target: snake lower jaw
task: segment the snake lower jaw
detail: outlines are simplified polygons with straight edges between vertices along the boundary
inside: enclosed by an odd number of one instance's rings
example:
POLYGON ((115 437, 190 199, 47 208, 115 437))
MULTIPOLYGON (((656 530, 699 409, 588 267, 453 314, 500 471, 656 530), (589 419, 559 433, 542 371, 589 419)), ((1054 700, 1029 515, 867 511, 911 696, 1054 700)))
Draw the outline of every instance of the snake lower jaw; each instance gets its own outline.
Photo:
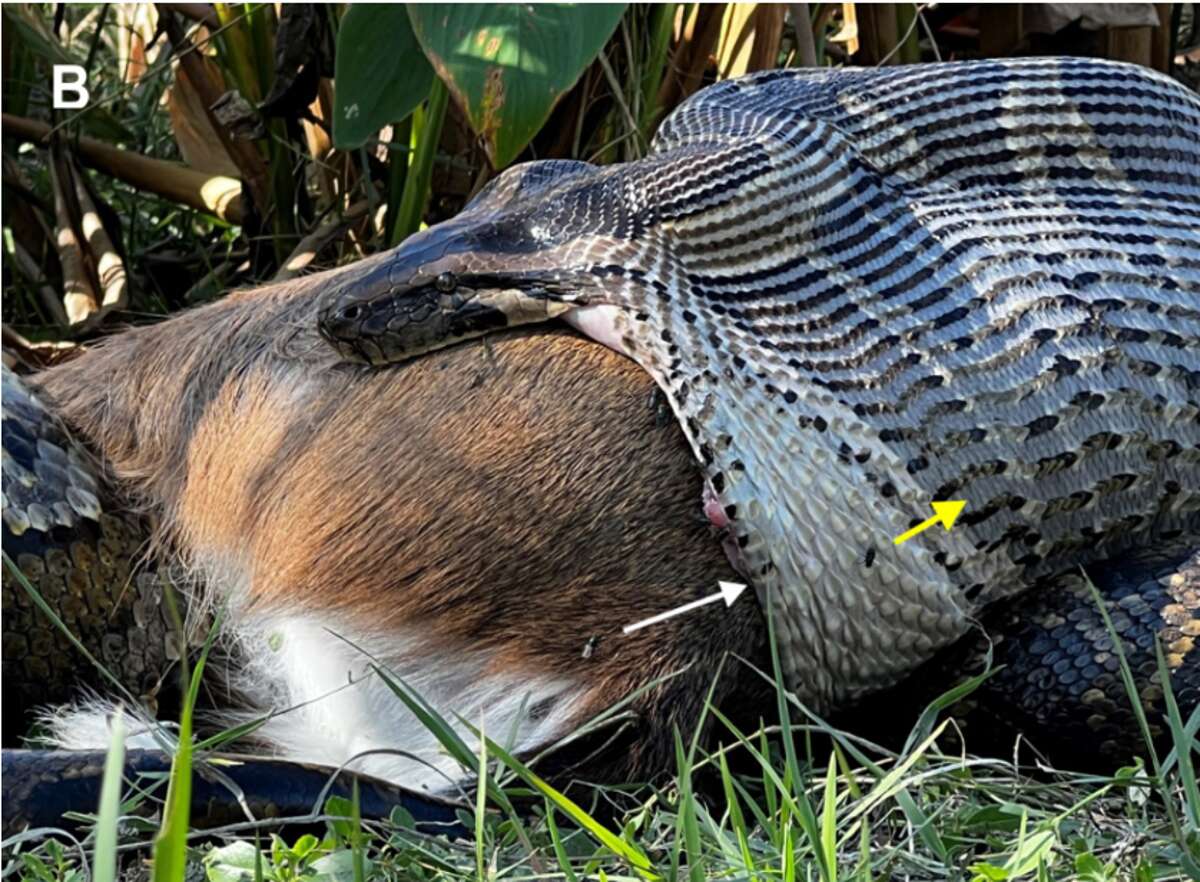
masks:
POLYGON ((348 339, 341 339, 328 335, 322 327, 320 334, 337 353, 342 362, 357 365, 379 367, 390 363, 381 357, 373 359, 372 355, 360 340, 348 339))
POLYGON ((330 342, 339 355, 342 361, 355 364, 369 366, 374 364, 366 354, 360 351, 351 343, 347 342, 330 340, 330 342))

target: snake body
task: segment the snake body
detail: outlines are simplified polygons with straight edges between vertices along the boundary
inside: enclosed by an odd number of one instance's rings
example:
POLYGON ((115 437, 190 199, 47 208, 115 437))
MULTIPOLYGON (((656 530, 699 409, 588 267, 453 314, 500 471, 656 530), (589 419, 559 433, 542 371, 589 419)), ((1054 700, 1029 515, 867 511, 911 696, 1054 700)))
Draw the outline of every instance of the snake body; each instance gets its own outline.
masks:
POLYGON ((385 364, 497 329, 562 316, 638 361, 666 392, 727 520, 745 570, 775 618, 788 685, 817 707, 835 706, 891 683, 964 633, 980 610, 1081 564, 1118 557, 1126 549, 1200 538, 1200 99, 1164 77, 1133 66, 1083 59, 1028 59, 834 71, 774 71, 717 84, 695 95, 664 122, 645 159, 609 168, 562 162, 531 163, 503 173, 456 218, 418 235, 345 278, 322 313, 321 332, 349 360, 385 364), (938 498, 967 501, 958 525, 894 545, 891 538, 922 521, 938 498))
MULTIPOLYGON (((189 825, 202 829, 241 823, 251 819, 312 824, 322 813, 330 796, 348 800, 357 796, 362 818, 387 818, 398 806, 413 817, 416 828, 427 834, 465 835, 453 804, 425 794, 417 794, 379 780, 339 770, 263 757, 217 754, 196 763, 191 781, 189 825)), ((0 759, 5 785, 0 794, 0 831, 6 838, 28 829, 80 831, 83 825, 68 813, 93 812, 100 801, 106 751, 46 751, 5 749, 0 759)), ((172 767, 172 755, 160 750, 132 749, 125 756, 123 776, 131 785, 131 803, 122 814, 153 817, 159 811, 172 767)))
POLYGON ((107 667, 131 695, 152 710, 165 698, 168 707, 175 703, 175 678, 168 675, 179 656, 179 629, 164 596, 163 573, 146 560, 151 531, 145 519, 130 511, 107 478, 103 466, 68 430, 36 392, 6 366, 3 370, 3 547, 21 576, 5 565, 1 591, 3 624, 3 738, 7 744, 26 732, 31 710, 78 699, 82 683, 101 689, 112 686, 96 677, 93 660, 107 667), (38 604, 40 599, 58 618, 78 644, 53 623, 38 604))

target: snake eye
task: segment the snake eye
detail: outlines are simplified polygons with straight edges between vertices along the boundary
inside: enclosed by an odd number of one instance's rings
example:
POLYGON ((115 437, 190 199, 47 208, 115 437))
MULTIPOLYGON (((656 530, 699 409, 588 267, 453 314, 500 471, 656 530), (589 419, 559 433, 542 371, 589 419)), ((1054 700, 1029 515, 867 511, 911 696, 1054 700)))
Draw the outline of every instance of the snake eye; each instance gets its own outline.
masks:
POLYGON ((435 282, 435 286, 437 290, 443 293, 450 293, 454 291, 457 286, 457 278, 452 272, 443 272, 436 277, 435 282))

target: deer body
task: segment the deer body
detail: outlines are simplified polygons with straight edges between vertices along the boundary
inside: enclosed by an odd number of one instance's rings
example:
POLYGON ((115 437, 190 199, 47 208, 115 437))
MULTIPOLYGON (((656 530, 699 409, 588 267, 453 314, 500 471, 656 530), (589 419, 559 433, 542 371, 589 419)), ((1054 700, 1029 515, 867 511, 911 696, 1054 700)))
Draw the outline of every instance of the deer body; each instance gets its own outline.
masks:
MULTIPOLYGON (((460 771, 372 668, 375 663, 414 689, 464 732, 472 725, 526 756, 537 754, 615 704, 624 706, 619 723, 554 755, 541 771, 611 781, 640 778, 672 766, 674 730, 692 732, 708 696, 751 726, 772 704, 769 684, 743 664, 721 665, 733 653, 765 669, 766 629, 761 609, 747 597, 727 609, 718 603, 625 636, 621 627, 714 593, 719 581, 740 579, 722 548, 722 508, 705 494, 682 432, 654 402, 652 379, 610 349, 563 331, 509 334, 433 353, 402 366, 375 371, 341 363, 316 337, 315 311, 344 270, 228 296, 216 304, 113 336, 74 360, 29 379, 40 395, 107 464, 128 505, 156 520, 158 551, 189 566, 204 597, 224 607, 225 674, 239 699, 237 717, 276 713, 255 735, 264 747, 285 758, 352 767, 409 787, 445 790, 460 771)), ((1141 738, 1119 678, 1095 659, 1112 655, 1089 590, 1075 571, 991 615, 999 674, 974 696, 990 715, 983 731, 1014 723, 1069 746, 1071 762, 1093 752, 1103 763, 1126 759, 1141 738)), ((1166 646, 1176 696, 1187 714, 1200 694, 1200 664, 1191 644, 1200 624, 1200 557, 1138 561, 1091 568, 1144 687, 1156 676, 1155 640, 1166 646)), ((872 696, 865 721, 876 736, 889 716, 916 710, 978 660, 940 659, 888 705, 872 696)), ((1151 719, 1162 720, 1159 691, 1142 689, 1151 719)), ((1190 534, 1176 551, 1195 551, 1190 534)))
MULTIPOLYGON (((364 751, 392 748, 418 757, 368 756, 354 767, 412 786, 443 788, 454 764, 439 759, 431 737, 370 667, 374 658, 454 720, 455 713, 526 754, 546 747, 610 706, 648 687, 631 705, 638 720, 629 749, 616 751, 607 773, 622 778, 660 767, 670 755, 673 723, 688 731, 726 652, 757 658, 765 640, 760 611, 752 602, 704 610, 626 637, 621 626, 714 592, 718 579, 737 578, 701 513, 697 470, 673 421, 655 417, 651 381, 637 367, 595 344, 562 332, 507 337, 443 352, 396 370, 372 372, 336 363, 307 331, 325 275, 245 293, 163 323, 119 334, 74 361, 41 375, 40 389, 104 458, 138 505, 159 518, 161 540, 195 572, 209 598, 228 607, 224 627, 243 661, 229 673, 250 714, 301 706, 270 721, 257 735, 285 756, 337 765, 364 751)), ((728 673, 717 688, 718 699, 736 687, 728 673)))

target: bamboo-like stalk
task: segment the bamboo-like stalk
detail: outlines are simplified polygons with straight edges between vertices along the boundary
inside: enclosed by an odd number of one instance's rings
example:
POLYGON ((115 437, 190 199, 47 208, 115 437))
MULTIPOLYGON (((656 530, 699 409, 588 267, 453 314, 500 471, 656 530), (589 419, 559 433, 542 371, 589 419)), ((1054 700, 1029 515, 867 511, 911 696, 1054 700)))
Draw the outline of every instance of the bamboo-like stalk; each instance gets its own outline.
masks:
POLYGON ((808 3, 791 3, 790 7, 796 38, 796 65, 802 67, 818 67, 819 60, 808 3))
POLYGON ((670 62, 670 73, 664 80, 660 88, 658 104, 663 112, 669 111, 699 88, 711 55, 720 36, 725 4, 697 4, 695 9, 685 23, 683 36, 678 42, 670 62))
POLYGON ((81 229, 95 264, 101 295, 97 319, 113 309, 125 309, 128 297, 125 265, 103 225, 100 215, 80 175, 76 173, 74 182, 76 195, 81 211, 81 229))
POLYGON ((232 74, 234 83, 243 96, 253 104, 259 103, 263 97, 254 68, 254 54, 253 37, 248 31, 248 17, 236 11, 227 3, 216 3, 214 9, 223 29, 217 40, 219 46, 225 49, 221 54, 222 60, 232 74))
POLYGON ((918 14, 918 9, 916 3, 901 3, 896 5, 897 32, 900 40, 897 59, 904 64, 916 63, 920 61, 920 49, 919 42, 920 36, 915 20, 918 14))
POLYGON ((878 4, 856 4, 859 19, 860 63, 871 66, 890 62, 894 60, 893 52, 899 40, 896 16, 896 5, 888 3, 878 4))
POLYGON ((719 78, 726 79, 740 76, 749 71, 748 65, 754 36, 756 32, 756 15, 759 4, 753 3, 731 3, 726 5, 721 27, 721 36, 716 53, 719 78))
POLYGON ((69 325, 81 325, 88 321, 99 309, 95 291, 89 277, 82 245, 76 233, 67 201, 67 193, 69 169, 56 167, 60 164, 52 159, 48 168, 54 199, 56 224, 55 243, 63 273, 63 301, 69 325))
MULTIPOLYGON (((777 66, 786 14, 786 7, 782 4, 759 3, 754 18, 755 22, 754 37, 747 66, 747 72, 772 69, 777 66)), ((801 25, 797 28, 798 40, 803 48, 803 33, 807 30, 808 38, 807 51, 811 53, 812 63, 815 67, 815 53, 812 49, 811 28, 806 14, 801 25)), ((797 5, 807 11, 807 3, 797 5)))
MULTIPOLYGON (((241 224, 243 217, 241 199, 241 181, 235 178, 206 174, 176 163, 155 159, 117 148, 93 138, 81 136, 73 141, 76 154, 86 165, 125 182, 137 189, 150 192, 168 200, 210 213, 230 223, 241 224)), ((46 147, 45 139, 51 134, 51 127, 43 122, 5 113, 0 118, 4 135, 46 147)))

